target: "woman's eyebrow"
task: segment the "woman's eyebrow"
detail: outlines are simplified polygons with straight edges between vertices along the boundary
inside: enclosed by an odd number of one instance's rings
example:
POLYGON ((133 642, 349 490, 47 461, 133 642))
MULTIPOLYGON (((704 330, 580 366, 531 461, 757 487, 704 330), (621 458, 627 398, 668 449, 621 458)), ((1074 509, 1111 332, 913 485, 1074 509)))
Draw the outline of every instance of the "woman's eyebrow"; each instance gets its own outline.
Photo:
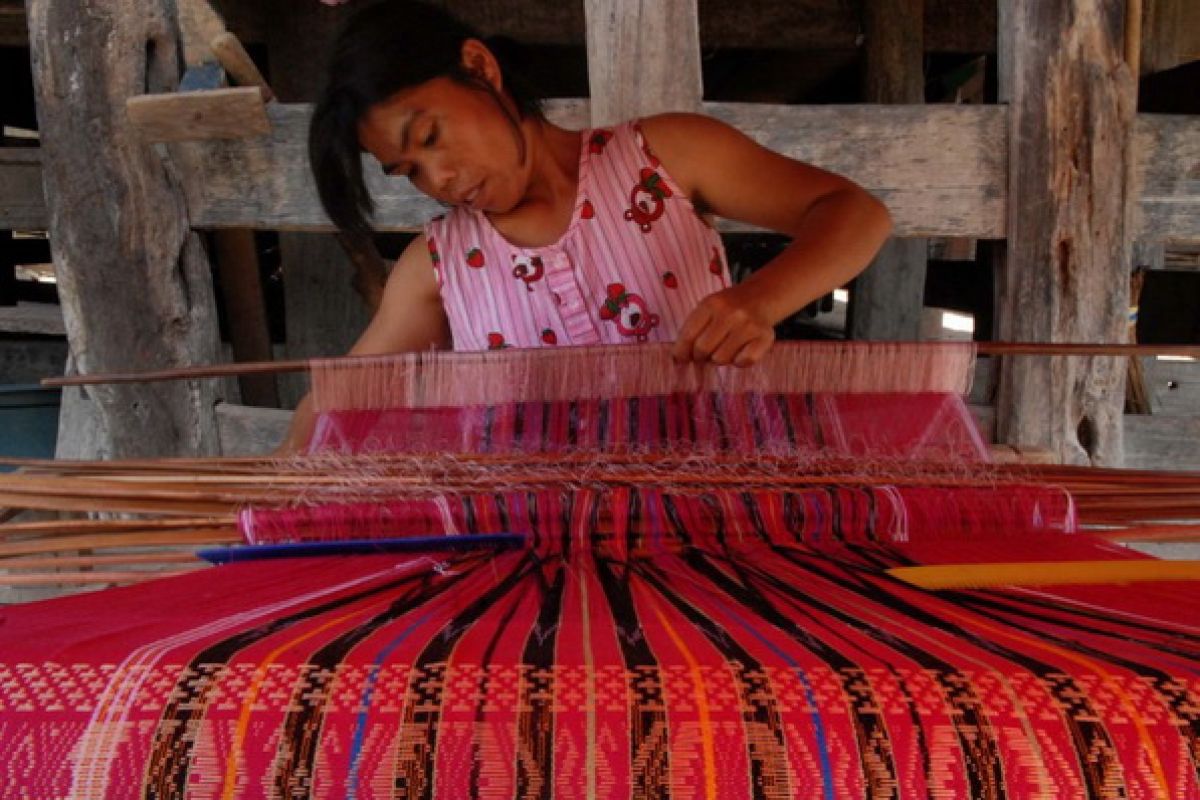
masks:
MULTIPOLYGON (((402 123, 401 132, 400 148, 402 153, 407 151, 410 136, 410 132, 413 122, 426 112, 422 109, 418 109, 409 113, 402 123)), ((390 174, 396 169, 398 165, 393 163, 381 164, 384 174, 390 174)))

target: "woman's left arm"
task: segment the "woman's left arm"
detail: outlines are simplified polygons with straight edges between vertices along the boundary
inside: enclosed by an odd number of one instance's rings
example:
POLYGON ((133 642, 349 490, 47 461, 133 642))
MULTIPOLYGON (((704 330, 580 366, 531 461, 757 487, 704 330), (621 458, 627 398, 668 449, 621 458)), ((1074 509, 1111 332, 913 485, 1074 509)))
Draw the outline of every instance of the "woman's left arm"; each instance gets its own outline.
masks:
POLYGON ((793 241, 782 253, 737 285, 708 296, 692 311, 679 332, 674 353, 676 359, 747 365, 759 361, 774 342, 774 326, 814 300, 849 281, 869 264, 891 231, 891 218, 883 204, 851 180, 768 150, 735 129, 715 119, 693 114, 667 114, 643 119, 642 128, 648 144, 668 172, 700 210, 790 235, 793 241))

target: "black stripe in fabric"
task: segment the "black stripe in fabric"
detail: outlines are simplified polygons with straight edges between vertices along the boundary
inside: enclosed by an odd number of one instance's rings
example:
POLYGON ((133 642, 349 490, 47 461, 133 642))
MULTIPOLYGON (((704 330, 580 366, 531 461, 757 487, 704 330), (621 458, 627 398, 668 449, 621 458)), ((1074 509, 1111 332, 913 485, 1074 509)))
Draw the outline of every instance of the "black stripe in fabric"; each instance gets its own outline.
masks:
POLYGON ((611 445, 609 441, 610 426, 609 421, 611 412, 609 400, 606 399, 598 401, 597 428, 597 440, 601 448, 611 445))
POLYGON ((311 783, 328 694, 337 676, 337 668, 348 653, 362 641, 385 625, 402 617, 447 591, 447 586, 431 587, 419 597, 399 599, 378 615, 332 640, 312 654, 306 662, 304 674, 294 687, 283 724, 278 754, 274 762, 273 780, 278 796, 296 799, 310 797, 312 788, 311 783))
POLYGON ((717 429, 716 450, 721 451, 728 451, 732 449, 733 445, 728 434, 725 423, 725 415, 721 405, 721 396, 714 392, 703 394, 705 401, 710 407, 709 418, 715 421, 717 429))
POLYGON ((536 567, 531 554, 527 553, 517 565, 496 585, 484 593, 442 627, 441 632, 433 636, 414 661, 408 683, 403 720, 400 725, 404 738, 399 747, 393 789, 397 797, 432 799, 434 786, 433 775, 447 661, 461 637, 482 616, 523 582, 536 567))
POLYGON ((527 403, 523 402, 514 403, 514 417, 511 449, 515 449, 515 446, 520 443, 525 429, 525 420, 527 403))
POLYGON ((692 540, 691 535, 681 518, 675 500, 672 496, 664 494, 661 497, 667 521, 671 527, 670 534, 685 545, 692 545, 692 540))
MULTIPOLYGON (((210 693, 216 688, 219 676, 227 662, 240 651, 295 625, 385 593, 409 588, 408 603, 419 604, 433 578, 430 574, 424 573, 394 580, 275 619, 212 644, 197 653, 182 672, 179 681, 170 693, 157 725, 146 763, 143 797, 150 800, 185 797, 195 738, 184 733, 199 725, 207 707, 210 693)), ((465 572, 455 580, 461 580, 476 565, 482 562, 482 555, 472 555, 457 566, 465 572)))
MULTIPOLYGON (((476 689, 476 705, 474 719, 476 730, 481 730, 486 724, 485 708, 489 701, 490 668, 497 644, 508 634, 514 617, 523 599, 521 592, 513 592, 507 609, 493 632, 481 657, 479 668, 479 679, 476 689)), ((478 797, 480 790, 480 781, 483 756, 477 744, 473 742, 471 768, 469 781, 471 797, 478 797)))
POLYGON ((632 784, 632 797, 665 800, 670 797, 670 765, 665 693, 657 662, 644 636, 635 610, 628 578, 628 565, 617 563, 602 556, 594 548, 596 575, 603 589, 618 636, 618 641, 627 674, 627 683, 630 700, 630 757, 632 784))
POLYGON ((517 797, 550 800, 553 795, 554 755, 554 662, 567 571, 561 561, 554 566, 554 577, 548 588, 542 587, 542 601, 534 628, 528 635, 522 658, 523 675, 518 706, 521 711, 518 721, 517 797))
POLYGON ((805 393, 803 396, 805 405, 809 418, 811 428, 813 432, 813 436, 817 449, 824 449, 826 445, 824 434, 816 408, 815 403, 815 396, 811 393, 805 393))
POLYGON ((495 423, 496 409, 494 406, 484 406, 484 421, 480 445, 481 452, 491 452, 492 448, 492 443, 493 431, 495 423))
POLYGON ((772 395, 777 405, 785 426, 787 441, 789 445, 789 451, 794 451, 797 442, 794 423, 793 422, 787 395, 781 394, 772 395))
POLYGON ((640 418, 640 398, 635 395, 626 399, 627 411, 626 441, 622 443, 634 447, 647 440, 642 435, 639 424, 640 418))
POLYGON ((760 450, 765 448, 767 441, 767 437, 763 427, 764 414, 760 413, 760 409, 764 406, 761 394, 747 392, 743 395, 747 414, 751 422, 755 446, 760 450))
POLYGON ((538 452, 550 452, 552 443, 550 433, 550 427, 551 411, 553 404, 549 402, 544 402, 539 404, 541 409, 540 430, 540 442, 538 452))
POLYGON ((578 437, 580 432, 581 422, 581 418, 579 410, 578 401, 573 400, 568 403, 568 413, 567 442, 571 447, 575 447, 578 443, 578 437))

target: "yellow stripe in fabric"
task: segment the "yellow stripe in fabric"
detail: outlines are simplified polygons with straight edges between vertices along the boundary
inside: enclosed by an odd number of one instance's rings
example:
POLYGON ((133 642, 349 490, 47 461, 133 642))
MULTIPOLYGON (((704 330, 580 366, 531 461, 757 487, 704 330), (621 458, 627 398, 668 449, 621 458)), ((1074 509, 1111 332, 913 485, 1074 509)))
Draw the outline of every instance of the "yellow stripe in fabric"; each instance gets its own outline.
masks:
POLYGON ((230 800, 236 795, 236 780, 240 765, 240 754, 248 727, 253 706, 269 667, 281 653, 356 615, 351 613, 336 618, 301 636, 284 643, 269 653, 257 668, 247 690, 231 745, 221 796, 222 800, 230 800))
POLYGON ((716 800, 717 795, 715 780, 716 771, 715 764, 715 745, 712 734, 710 713, 699 663, 672 626, 660 609, 656 605, 655 614, 670 638, 688 663, 693 683, 703 750, 705 795, 708 800, 716 800))
POLYGON ((596 713, 594 658, 592 650, 586 573, 580 570, 579 577, 582 625, 582 641, 585 665, 585 678, 587 697, 586 705, 587 713, 587 731, 586 766, 587 796, 588 800, 595 800, 597 796, 596 789, 596 713))
POLYGON ((1200 580, 1200 561, 1167 560, 1134 560, 1092 561, 1015 562, 972 564, 953 564, 894 568, 887 570, 889 575, 925 589, 962 589, 1013 586, 1068 585, 1162 581, 1181 581, 1200 580))

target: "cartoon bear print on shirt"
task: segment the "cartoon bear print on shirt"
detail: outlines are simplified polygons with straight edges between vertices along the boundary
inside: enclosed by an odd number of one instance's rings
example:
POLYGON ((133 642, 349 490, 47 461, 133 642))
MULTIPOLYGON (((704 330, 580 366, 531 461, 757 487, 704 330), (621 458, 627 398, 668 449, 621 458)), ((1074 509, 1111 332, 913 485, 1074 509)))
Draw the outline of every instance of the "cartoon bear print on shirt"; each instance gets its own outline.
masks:
POLYGON ((512 259, 514 264, 512 272, 514 278, 523 281, 527 290, 532 293, 534 289, 532 284, 542 279, 545 271, 542 259, 538 256, 534 256, 526 260, 516 254, 512 254, 512 259))
POLYGON ((661 217, 665 210, 665 199, 672 196, 671 190, 655 170, 648 168, 641 168, 639 183, 633 187, 630 197, 630 208, 624 212, 624 218, 637 224, 643 233, 649 233, 653 223, 661 217))
POLYGON ((613 322, 621 335, 634 337, 640 342, 645 342, 651 330, 659 324, 661 318, 656 314, 650 313, 645 300, 639 295, 627 291, 622 283, 612 283, 607 286, 607 297, 599 311, 600 320, 613 322))

